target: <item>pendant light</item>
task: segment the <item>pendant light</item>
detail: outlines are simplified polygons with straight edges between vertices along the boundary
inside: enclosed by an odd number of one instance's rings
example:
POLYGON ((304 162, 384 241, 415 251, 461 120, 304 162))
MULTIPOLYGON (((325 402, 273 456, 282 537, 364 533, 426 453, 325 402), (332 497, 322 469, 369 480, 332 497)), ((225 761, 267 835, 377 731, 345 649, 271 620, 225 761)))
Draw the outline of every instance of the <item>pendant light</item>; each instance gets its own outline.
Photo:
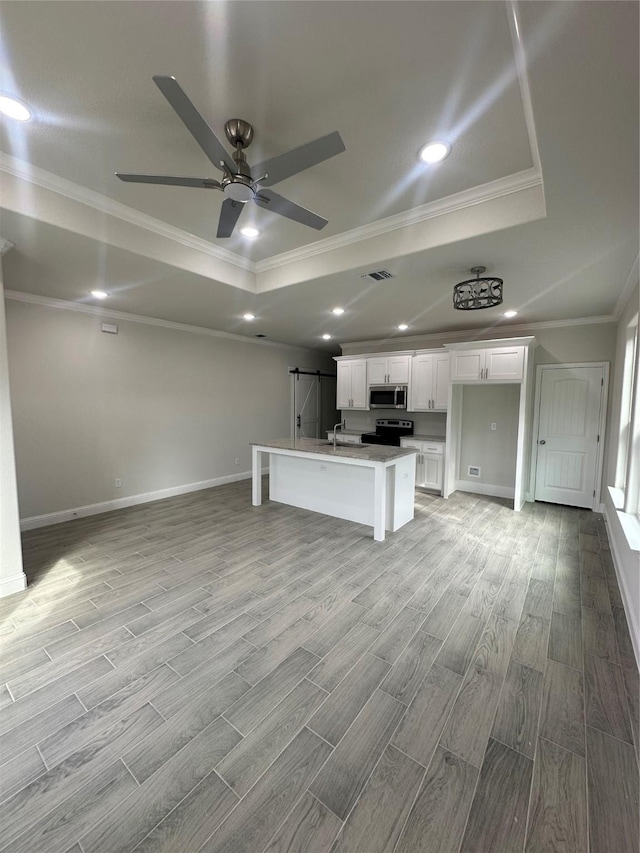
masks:
POLYGON ((481 277, 486 270, 484 266, 471 267, 470 273, 476 274, 476 278, 463 281, 454 286, 453 301, 454 308, 460 310, 475 310, 497 306, 501 304, 503 300, 502 292, 503 280, 495 277, 481 277))

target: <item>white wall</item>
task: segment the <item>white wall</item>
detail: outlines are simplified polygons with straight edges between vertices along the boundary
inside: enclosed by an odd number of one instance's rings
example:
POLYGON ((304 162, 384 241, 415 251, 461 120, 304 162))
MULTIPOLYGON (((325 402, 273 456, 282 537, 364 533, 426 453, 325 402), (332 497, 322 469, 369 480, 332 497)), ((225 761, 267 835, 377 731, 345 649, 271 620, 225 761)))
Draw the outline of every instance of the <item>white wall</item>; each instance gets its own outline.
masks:
POLYGON ((2 257, 0 253, 0 596, 8 595, 25 588, 26 580, 23 570, 18 512, 16 477, 14 458, 14 444, 12 424, 12 410, 9 381, 3 283, 2 274, 2 257))
POLYGON ((290 435, 290 389, 289 366, 302 366, 334 372, 335 364, 329 356, 315 351, 265 345, 117 319, 118 335, 102 334, 100 317, 7 299, 7 320, 10 379, 14 406, 14 423, 20 516, 25 519, 208 481, 234 478, 250 472, 250 442, 290 435), (122 488, 115 488, 116 477, 122 480, 122 488))

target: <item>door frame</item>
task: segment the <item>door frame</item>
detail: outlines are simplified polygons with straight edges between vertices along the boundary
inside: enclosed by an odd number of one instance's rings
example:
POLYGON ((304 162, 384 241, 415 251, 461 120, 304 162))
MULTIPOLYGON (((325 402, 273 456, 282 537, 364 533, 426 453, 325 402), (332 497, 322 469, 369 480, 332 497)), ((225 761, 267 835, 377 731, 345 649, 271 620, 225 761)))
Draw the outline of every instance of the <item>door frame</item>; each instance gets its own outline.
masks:
POLYGON ((600 440, 598 444, 596 456, 596 470, 595 495, 592 501, 591 511, 603 511, 600 499, 604 459, 604 447, 606 439, 606 419, 608 400, 610 362, 604 361, 595 362, 538 364, 536 368, 536 377, 534 403, 534 412, 531 442, 531 457, 528 498, 530 502, 535 502, 538 450, 538 437, 540 414, 541 390, 543 371, 548 370, 586 368, 603 368, 603 382, 598 425, 600 440))

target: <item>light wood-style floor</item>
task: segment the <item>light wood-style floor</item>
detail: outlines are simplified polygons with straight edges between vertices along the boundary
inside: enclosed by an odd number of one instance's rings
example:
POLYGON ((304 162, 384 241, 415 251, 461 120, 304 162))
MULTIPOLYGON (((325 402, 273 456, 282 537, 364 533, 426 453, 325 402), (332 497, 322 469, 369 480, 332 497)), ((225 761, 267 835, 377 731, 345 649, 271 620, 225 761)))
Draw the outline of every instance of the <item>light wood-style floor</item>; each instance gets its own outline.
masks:
POLYGON ((252 508, 248 481, 31 532, 23 538, 30 589, 0 602, 2 670, 0 693, 0 850, 15 853, 365 853, 548 853, 638 853, 638 677, 602 518, 589 512, 536 503, 514 514, 505 501, 457 493, 449 501, 418 493, 416 520, 378 544, 366 527, 275 504, 252 508))

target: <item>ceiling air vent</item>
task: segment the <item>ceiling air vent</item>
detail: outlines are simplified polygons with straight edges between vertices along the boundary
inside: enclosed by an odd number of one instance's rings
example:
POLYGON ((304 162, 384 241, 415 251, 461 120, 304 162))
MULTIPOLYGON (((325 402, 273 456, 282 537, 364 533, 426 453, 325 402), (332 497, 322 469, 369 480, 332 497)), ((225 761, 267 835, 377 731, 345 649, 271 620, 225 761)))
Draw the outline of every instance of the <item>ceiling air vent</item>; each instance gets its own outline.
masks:
POLYGON ((389 270, 382 269, 363 274, 360 275, 360 278, 378 282, 384 280, 389 279, 395 277, 389 270))

